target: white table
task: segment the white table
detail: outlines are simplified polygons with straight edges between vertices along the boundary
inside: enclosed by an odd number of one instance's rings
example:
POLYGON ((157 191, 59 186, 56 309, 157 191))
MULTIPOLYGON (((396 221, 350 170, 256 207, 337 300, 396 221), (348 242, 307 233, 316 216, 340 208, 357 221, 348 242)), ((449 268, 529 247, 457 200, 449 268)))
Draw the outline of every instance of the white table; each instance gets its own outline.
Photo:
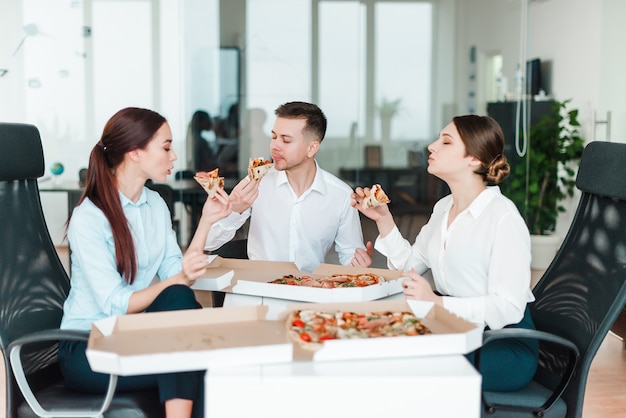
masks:
POLYGON ((210 418, 244 417, 299 418, 339 417, 344 418, 425 417, 476 418, 480 416, 480 402, 481 376, 462 355, 331 362, 299 362, 280 364, 208 369, 205 379, 205 417, 210 418))

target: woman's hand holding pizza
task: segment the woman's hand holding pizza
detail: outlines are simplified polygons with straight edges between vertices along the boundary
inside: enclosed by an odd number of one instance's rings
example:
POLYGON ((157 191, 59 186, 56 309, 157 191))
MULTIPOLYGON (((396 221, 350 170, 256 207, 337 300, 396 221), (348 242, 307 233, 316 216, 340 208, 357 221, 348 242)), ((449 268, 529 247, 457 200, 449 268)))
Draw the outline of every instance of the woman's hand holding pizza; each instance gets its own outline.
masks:
POLYGON ((361 212, 369 218, 376 221, 386 214, 390 214, 388 207, 388 205, 384 204, 374 207, 366 207, 363 202, 364 202, 366 198, 370 196, 371 189, 367 187, 363 188, 357 187, 354 192, 351 196, 353 200, 352 206, 357 208, 361 212))
POLYGON ((202 210, 202 219, 212 224, 229 215, 232 210, 232 206, 229 195, 222 188, 218 188, 215 193, 214 198, 206 200, 202 210))
POLYGON ((408 299, 420 300, 425 301, 430 301, 440 305, 443 303, 442 297, 435 294, 432 289, 428 281, 414 270, 403 272, 403 275, 407 277, 402 283, 404 295, 408 299))
POLYGON ((357 187, 351 196, 353 200, 352 206, 356 208, 366 216, 376 222, 379 232, 382 237, 386 236, 393 228, 395 224, 387 203, 383 203, 374 207, 365 207, 363 201, 370 195, 371 189, 366 187, 366 188, 357 187))
POLYGON ((242 213, 251 206, 258 196, 259 191, 258 190, 260 182, 259 180, 252 180, 248 178, 244 178, 234 187, 230 195, 233 212, 242 213))

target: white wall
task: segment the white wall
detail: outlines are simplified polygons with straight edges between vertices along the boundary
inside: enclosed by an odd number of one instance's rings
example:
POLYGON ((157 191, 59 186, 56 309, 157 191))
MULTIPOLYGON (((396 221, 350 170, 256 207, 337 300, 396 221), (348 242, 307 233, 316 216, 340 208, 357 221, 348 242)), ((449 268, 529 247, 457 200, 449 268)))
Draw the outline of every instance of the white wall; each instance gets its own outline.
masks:
POLYGON ((15 121, 20 119, 24 101, 24 95, 19 93, 22 84, 24 80, 22 62, 13 56, 16 49, 23 37, 21 26, 22 21, 21 16, 22 15, 20 2, 8 0, 0 0, 0 69, 8 69, 8 72, 2 77, 0 77, 0 121, 15 121))

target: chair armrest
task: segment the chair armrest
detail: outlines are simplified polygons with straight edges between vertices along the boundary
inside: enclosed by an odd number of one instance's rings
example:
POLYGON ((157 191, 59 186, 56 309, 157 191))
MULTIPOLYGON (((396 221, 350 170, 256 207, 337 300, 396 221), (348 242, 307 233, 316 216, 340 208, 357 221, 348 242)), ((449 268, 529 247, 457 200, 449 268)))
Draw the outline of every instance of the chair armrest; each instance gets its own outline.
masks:
MULTIPOLYGON (((561 396, 573 376, 580 354, 577 346, 571 341, 556 335, 542 331, 536 330, 516 328, 505 328, 497 330, 488 330, 483 333, 483 342, 482 347, 477 350, 475 356, 475 361, 476 367, 479 371, 480 352, 481 348, 493 341, 511 338, 525 338, 548 342, 556 344, 567 349, 569 353, 569 360, 560 381, 550 396, 546 401, 539 409, 542 411, 548 410, 561 396)), ((500 405, 490 404, 485 398, 483 392, 483 402, 488 411, 496 407, 506 408, 506 405, 500 405)), ((537 412, 535 407, 532 411, 537 412)))
POLYGON ((89 331, 50 329, 25 335, 13 341, 9 347, 9 352, 13 346, 22 346, 37 342, 43 342, 65 340, 88 341, 89 337, 89 331))
POLYGON ((117 375, 110 375, 108 388, 101 406, 97 409, 82 410, 48 411, 43 408, 32 391, 25 374, 21 357, 21 351, 22 347, 35 343, 65 340, 88 341, 89 335, 88 331, 49 329, 25 335, 17 339, 10 344, 8 348, 11 367, 17 383, 26 401, 31 408, 38 416, 47 418, 60 417, 101 417, 110 405, 115 393, 117 379, 117 375))

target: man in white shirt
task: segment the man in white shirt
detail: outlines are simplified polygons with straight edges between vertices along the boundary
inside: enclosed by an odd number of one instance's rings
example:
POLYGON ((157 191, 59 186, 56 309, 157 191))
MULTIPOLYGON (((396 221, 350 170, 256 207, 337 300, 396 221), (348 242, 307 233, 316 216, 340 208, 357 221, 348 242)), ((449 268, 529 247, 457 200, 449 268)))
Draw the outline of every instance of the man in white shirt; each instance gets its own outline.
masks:
POLYGON ((275 112, 277 117, 272 132, 270 151, 274 166, 261 181, 244 179, 233 189, 231 196, 233 211, 228 217, 213 225, 208 237, 206 250, 215 250, 233 238, 236 231, 250 218, 248 237, 248 258, 254 260, 293 261, 301 271, 311 272, 323 262, 333 243, 341 264, 367 267, 371 264, 372 244, 364 245, 359 213, 351 204, 352 190, 346 183, 318 166, 315 156, 325 135, 327 122, 324 114, 315 104, 300 102, 289 102, 278 107, 275 112))

